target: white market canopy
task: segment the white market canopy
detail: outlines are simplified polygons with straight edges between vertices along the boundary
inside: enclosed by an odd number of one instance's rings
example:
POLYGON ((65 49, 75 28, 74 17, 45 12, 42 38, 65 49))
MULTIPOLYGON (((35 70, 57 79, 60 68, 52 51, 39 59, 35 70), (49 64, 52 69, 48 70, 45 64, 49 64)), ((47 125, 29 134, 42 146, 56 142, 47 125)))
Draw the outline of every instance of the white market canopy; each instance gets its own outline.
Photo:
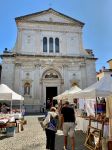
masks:
POLYGON ((73 95, 77 92, 81 91, 81 90, 78 86, 74 86, 68 90, 63 96, 62 98, 65 99, 73 99, 74 98, 73 95))
POLYGON ((106 97, 112 94, 112 77, 110 76, 106 76, 104 77, 95 83, 88 87, 83 90, 80 91, 74 94, 74 98, 80 98, 84 99, 82 98, 87 99, 93 99, 97 97, 106 97))
POLYGON ((24 100, 24 97, 18 94, 11 89, 6 85, 4 84, 0 84, 0 100, 24 100))
POLYGON ((68 90, 67 90, 61 94, 54 97, 53 98, 53 99, 62 100, 64 95, 68 93, 68 90))
POLYGON ((61 100, 67 100, 73 102, 73 94, 80 91, 81 89, 77 86, 75 86, 73 87, 68 90, 67 90, 61 94, 57 96, 53 97, 53 99, 57 99, 58 101, 61 100))

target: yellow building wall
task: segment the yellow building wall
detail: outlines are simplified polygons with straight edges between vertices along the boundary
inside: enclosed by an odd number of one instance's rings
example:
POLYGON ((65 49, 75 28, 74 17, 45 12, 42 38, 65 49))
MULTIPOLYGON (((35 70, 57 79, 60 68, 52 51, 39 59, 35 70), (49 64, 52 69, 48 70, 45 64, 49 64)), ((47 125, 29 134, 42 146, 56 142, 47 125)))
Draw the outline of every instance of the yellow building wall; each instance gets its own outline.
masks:
POLYGON ((108 62, 109 64, 110 69, 112 69, 112 60, 111 60, 108 62))

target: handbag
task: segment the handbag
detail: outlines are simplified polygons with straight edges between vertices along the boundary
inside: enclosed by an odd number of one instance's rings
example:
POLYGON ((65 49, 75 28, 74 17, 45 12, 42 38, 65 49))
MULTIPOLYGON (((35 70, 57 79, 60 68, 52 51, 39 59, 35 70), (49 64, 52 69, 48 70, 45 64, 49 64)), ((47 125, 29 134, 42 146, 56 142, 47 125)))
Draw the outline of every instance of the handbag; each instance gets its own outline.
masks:
POLYGON ((43 122, 44 121, 40 122, 41 126, 43 129, 44 131, 48 126, 48 124, 44 125, 43 122))
POLYGON ((51 119, 50 115, 51 116, 48 112, 48 114, 45 118, 41 123, 41 125, 43 129, 47 128, 49 123, 50 123, 50 117, 51 119))

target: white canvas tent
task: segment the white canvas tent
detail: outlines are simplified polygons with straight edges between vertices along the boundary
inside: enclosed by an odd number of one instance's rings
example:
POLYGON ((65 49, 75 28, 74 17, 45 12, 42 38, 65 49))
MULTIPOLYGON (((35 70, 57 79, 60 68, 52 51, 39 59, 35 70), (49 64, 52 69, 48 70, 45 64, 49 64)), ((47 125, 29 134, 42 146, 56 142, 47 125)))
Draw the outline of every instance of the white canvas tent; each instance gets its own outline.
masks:
POLYGON ((21 101, 25 100, 24 99, 24 97, 18 94, 11 89, 6 85, 4 84, 0 84, 0 101, 6 101, 4 100, 9 101, 11 101, 11 113, 12 111, 12 101, 16 101, 14 100, 20 101, 20 111, 21 109, 21 101))
POLYGON ((97 97, 106 97, 112 94, 112 77, 110 76, 106 77, 104 77, 95 83, 88 87, 83 90, 80 91, 74 94, 73 93, 74 98, 90 99, 93 99, 97 97))
POLYGON ((74 86, 68 90, 68 92, 63 95, 63 99, 73 99, 74 98, 73 95, 74 94, 77 92, 81 91, 81 90, 78 86, 74 86))
POLYGON ((24 97, 18 94, 11 89, 6 85, 4 84, 0 84, 0 100, 24 100, 24 97))
POLYGON ((63 96, 68 93, 68 90, 67 90, 62 93, 54 97, 53 98, 53 99, 57 99, 58 101, 63 99, 63 96))
POLYGON ((68 90, 67 90, 61 94, 57 96, 53 97, 53 99, 57 99, 59 101, 60 100, 64 100, 62 101, 67 100, 70 102, 73 102, 73 94, 81 90, 78 86, 75 86, 73 87, 68 90))

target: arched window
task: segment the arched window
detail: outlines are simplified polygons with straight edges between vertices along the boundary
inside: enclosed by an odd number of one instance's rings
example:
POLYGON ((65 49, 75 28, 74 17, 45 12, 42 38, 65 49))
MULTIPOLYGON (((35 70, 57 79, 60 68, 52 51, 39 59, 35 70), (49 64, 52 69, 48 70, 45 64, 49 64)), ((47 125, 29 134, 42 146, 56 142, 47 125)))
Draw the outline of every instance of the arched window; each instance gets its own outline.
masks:
POLYGON ((59 53, 59 38, 55 38, 55 52, 58 53, 59 53))
POLYGON ((43 52, 47 52, 47 37, 44 37, 43 40, 43 52))
POLYGON ((30 82, 29 84, 28 82, 24 84, 24 95, 30 95, 30 82))
POLYGON ((50 37, 49 40, 49 52, 52 53, 53 51, 53 38, 50 37))

